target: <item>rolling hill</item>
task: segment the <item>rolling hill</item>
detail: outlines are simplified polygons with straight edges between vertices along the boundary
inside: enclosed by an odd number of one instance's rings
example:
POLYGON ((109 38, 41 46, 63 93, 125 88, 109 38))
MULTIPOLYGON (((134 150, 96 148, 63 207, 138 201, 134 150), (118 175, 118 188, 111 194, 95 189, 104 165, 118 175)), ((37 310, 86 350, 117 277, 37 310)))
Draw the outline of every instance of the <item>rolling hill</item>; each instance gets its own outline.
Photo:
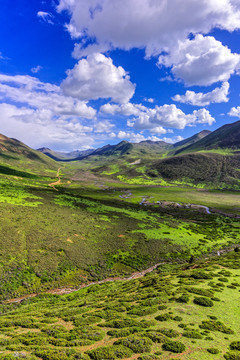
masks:
POLYGON ((238 121, 233 123, 224 125, 193 144, 186 144, 186 146, 181 149, 178 153, 183 152, 192 152, 208 150, 227 149, 236 150, 240 149, 240 121, 238 121))

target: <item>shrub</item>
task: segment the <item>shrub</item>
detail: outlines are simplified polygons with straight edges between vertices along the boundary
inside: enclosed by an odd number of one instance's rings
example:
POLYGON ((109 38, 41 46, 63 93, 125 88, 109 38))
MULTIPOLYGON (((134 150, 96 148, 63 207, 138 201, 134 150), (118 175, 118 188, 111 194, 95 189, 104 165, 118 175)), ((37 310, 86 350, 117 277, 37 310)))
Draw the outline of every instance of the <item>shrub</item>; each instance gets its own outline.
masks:
POLYGON ((200 328, 212 331, 217 331, 228 334, 233 334, 234 332, 229 328, 225 326, 222 322, 214 320, 204 320, 201 325, 199 325, 200 328))
POLYGON ((134 335, 130 335, 130 336, 116 341, 114 344, 119 344, 125 346, 130 349, 135 353, 139 353, 148 352, 151 350, 152 342, 149 338, 145 337, 136 336, 134 335))
POLYGON ((40 350, 35 351, 35 355, 36 355, 44 360, 68 360, 69 358, 69 357, 64 350, 54 350, 50 349, 44 350, 38 349, 40 350))
POLYGON ((151 330, 144 333, 144 336, 150 338, 153 342, 157 343, 161 343, 165 342, 166 338, 166 336, 165 336, 160 332, 152 330, 154 331, 151 331, 151 330))
POLYGON ((166 313, 165 314, 157 315, 159 316, 155 317, 156 320, 161 321, 166 321, 172 319, 172 316, 170 314, 166 313))
POLYGON ((239 350, 240 352, 240 341, 235 341, 231 343, 229 347, 230 347, 231 350, 239 350))
POLYGON ((189 296, 186 294, 183 294, 175 300, 178 302, 183 303, 188 303, 189 300, 189 296))
POLYGON ((166 341, 162 346, 162 348, 166 351, 168 351, 176 353, 182 353, 186 348, 184 344, 178 341, 166 341))
POLYGON ((184 331, 183 334, 184 337, 195 339, 202 339, 202 335, 196 330, 190 329, 188 329, 184 331))
POLYGON ((212 299, 211 301, 210 299, 203 297, 195 297, 193 301, 196 304, 207 307, 212 307, 213 305, 212 299))
POLYGON ((178 336, 179 334, 178 332, 172 329, 162 328, 164 329, 159 329, 160 333, 161 333, 170 338, 173 338, 178 336))
POLYGON ((225 354, 224 357, 226 360, 240 360, 240 354, 237 352, 229 352, 225 354))
POLYGON ((208 348, 207 351, 212 354, 218 354, 220 351, 216 348, 208 348))
POLYGON ((98 360, 103 360, 101 359, 107 360, 111 360, 118 359, 127 358, 132 356, 132 352, 130 349, 120 345, 118 346, 113 345, 113 346, 104 347, 100 347, 96 349, 85 352, 90 356, 91 359, 98 360))

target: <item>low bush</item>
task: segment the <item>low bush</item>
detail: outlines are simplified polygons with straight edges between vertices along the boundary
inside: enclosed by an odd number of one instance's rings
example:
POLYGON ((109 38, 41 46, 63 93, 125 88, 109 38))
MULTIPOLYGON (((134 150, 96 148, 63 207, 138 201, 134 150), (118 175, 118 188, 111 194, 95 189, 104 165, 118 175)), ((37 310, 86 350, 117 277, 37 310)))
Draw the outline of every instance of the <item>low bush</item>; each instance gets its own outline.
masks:
POLYGON ((126 358, 131 357, 132 353, 132 351, 128 348, 125 347, 121 345, 117 346, 113 345, 112 346, 104 347, 100 347, 96 349, 85 352, 90 356, 91 359, 96 360, 102 360, 102 359, 106 360, 110 360, 126 358))
POLYGON ((193 301, 196 304, 207 307, 212 307, 213 305, 213 304, 212 300, 209 299, 205 297, 195 297, 193 301))
POLYGON ((229 346, 231 350, 239 350, 240 352, 240 341, 234 341, 229 345, 231 346, 229 346))
POLYGON ((114 344, 119 345, 119 344, 125 346, 130 349, 135 353, 141 353, 148 352, 151 350, 152 342, 149 338, 145 337, 136 336, 134 335, 130 335, 130 336, 116 341, 114 344))
POLYGON ((172 352, 176 353, 180 353, 184 352, 186 348, 184 344, 178 341, 166 341, 162 346, 163 350, 172 352))
POLYGON ((202 329, 204 329, 212 331, 218 331, 227 334, 232 334, 234 333, 233 330, 232 330, 226 326, 222 322, 214 320, 205 320, 198 326, 202 329))
POLYGON ((229 352, 225 354, 224 357, 226 360, 240 360, 240 353, 238 352, 229 352))
POLYGON ((202 335, 196 330, 190 329, 188 329, 184 331, 183 334, 184 337, 195 339, 202 339, 202 335))
POLYGON ((212 354, 218 354, 221 352, 216 348, 208 348, 207 351, 212 354))

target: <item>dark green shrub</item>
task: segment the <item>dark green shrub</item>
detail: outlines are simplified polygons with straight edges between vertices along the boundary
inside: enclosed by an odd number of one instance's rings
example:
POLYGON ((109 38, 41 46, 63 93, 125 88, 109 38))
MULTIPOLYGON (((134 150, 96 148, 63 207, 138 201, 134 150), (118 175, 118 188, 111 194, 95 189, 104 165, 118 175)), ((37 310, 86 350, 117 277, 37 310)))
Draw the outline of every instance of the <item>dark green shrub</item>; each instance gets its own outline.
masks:
POLYGON ((148 354, 144 355, 140 355, 142 356, 138 357, 138 360, 154 360, 158 359, 158 356, 156 355, 151 354, 148 354))
POLYGON ((190 329, 188 329, 184 331, 183 334, 184 337, 195 339, 202 339, 202 335, 196 330, 190 329))
POLYGON ((240 360, 240 353, 238 352, 229 352, 225 354, 224 357, 226 360, 240 360))
POLYGON ((180 353, 184 352, 186 348, 184 344, 178 341, 166 341, 162 346, 163 350, 172 352, 176 353, 180 353))
POLYGON ((158 310, 166 310, 168 307, 165 305, 160 305, 158 308, 158 310))
POLYGON ((128 348, 125 347, 121 345, 117 346, 113 345, 112 346, 104 347, 100 347, 96 349, 85 352, 90 356, 91 359, 98 360, 110 360, 126 358, 131 357, 132 353, 132 351, 128 348))
POLYGON ((164 329, 159 329, 159 332, 170 338, 173 338, 179 336, 179 333, 176 331, 172 329, 162 328, 164 329))
POLYGON ((135 328, 129 328, 127 329, 113 330, 109 330, 107 333, 107 335, 114 337, 118 337, 117 338, 121 337, 125 337, 137 331, 137 329, 135 328))
POLYGON ((127 313, 130 314, 140 316, 144 316, 156 313, 158 309, 156 306, 149 307, 145 306, 137 306, 133 308, 127 313))
POLYGON ((209 299, 204 297, 195 297, 193 301, 196 304, 207 307, 211 307, 213 306, 213 302, 209 299))
POLYGON ((234 332, 229 328, 225 326, 222 322, 214 320, 204 320, 201 325, 199 325, 200 328, 212 331, 217 331, 228 334, 233 334, 234 332))
POLYGON ((174 319, 172 320, 177 321, 181 321, 184 319, 180 316, 176 316, 172 318, 174 319))
POLYGON ((130 336, 116 341, 114 344, 120 344, 130 349, 135 353, 139 353, 148 352, 151 350, 152 342, 149 338, 145 337, 141 337, 136 335, 130 335, 130 336))
POLYGON ((212 354, 218 354, 221 352, 216 348, 208 348, 207 351, 212 354))
POLYGON ((166 313, 159 315, 156 317, 155 318, 156 320, 161 321, 166 321, 172 319, 172 316, 170 314, 166 313))
POLYGON ((189 296, 186 294, 182 294, 180 297, 176 298, 176 301, 180 303, 188 303, 189 299, 189 296))
POLYGON ((235 341, 231 343, 229 347, 230 347, 231 350, 239 350, 240 352, 240 341, 235 341))
POLYGON ((161 343, 165 342, 166 338, 166 336, 161 333, 162 332, 151 330, 150 330, 146 332, 145 331, 144 336, 150 338, 153 342, 157 343, 161 343))
POLYGON ((35 351, 35 355, 36 355, 44 360, 68 360, 69 358, 69 357, 64 350, 51 350, 53 349, 41 350, 40 349, 35 351))

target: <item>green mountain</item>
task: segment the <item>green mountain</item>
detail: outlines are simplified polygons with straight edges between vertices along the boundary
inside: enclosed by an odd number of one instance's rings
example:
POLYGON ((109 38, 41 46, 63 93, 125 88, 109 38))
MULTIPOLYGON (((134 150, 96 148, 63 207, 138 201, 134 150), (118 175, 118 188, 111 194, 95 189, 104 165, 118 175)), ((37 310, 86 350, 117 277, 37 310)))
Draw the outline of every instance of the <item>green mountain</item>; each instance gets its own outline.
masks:
POLYGON ((212 132, 208 130, 204 130, 188 138, 174 144, 174 154, 178 154, 182 150, 187 147, 195 143, 209 135, 212 132))
POLYGON ((88 155, 89 155, 95 150, 93 149, 92 149, 81 151, 78 150, 70 152, 59 152, 52 150, 48 148, 43 147, 36 150, 44 154, 57 161, 71 161, 78 160, 87 156, 88 155))
POLYGON ((10 138, 0 134, 0 160, 2 172, 4 171, 4 166, 10 167, 14 168, 18 170, 23 170, 29 172, 34 172, 38 174, 44 174, 50 170, 56 170, 57 166, 56 162, 45 155, 37 151, 32 149, 23 143, 16 139, 10 138))
POLYGON ((240 121, 229 124, 224 125, 193 144, 191 144, 181 149, 178 153, 182 151, 187 152, 191 152, 209 150, 225 149, 236 150, 240 149, 240 121))

